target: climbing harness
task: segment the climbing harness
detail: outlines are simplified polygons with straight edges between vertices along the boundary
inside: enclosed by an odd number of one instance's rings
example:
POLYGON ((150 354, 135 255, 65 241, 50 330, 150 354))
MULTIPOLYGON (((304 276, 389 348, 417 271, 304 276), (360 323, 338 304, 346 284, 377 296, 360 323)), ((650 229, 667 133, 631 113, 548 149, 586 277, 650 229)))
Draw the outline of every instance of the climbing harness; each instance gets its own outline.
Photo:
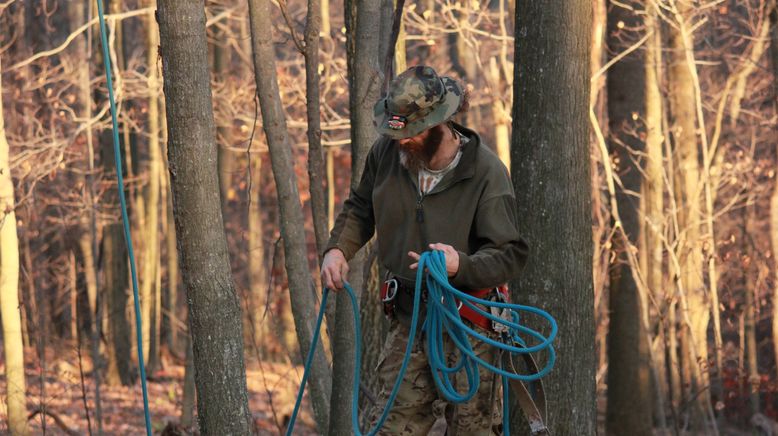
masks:
MULTIPOLYGON (((468 401, 476 394, 480 382, 478 370, 479 365, 502 377, 503 397, 503 434, 508 436, 510 431, 510 411, 509 390, 513 389, 529 422, 532 435, 543 436, 551 435, 543 419, 546 414, 545 394, 540 379, 549 373, 557 357, 552 345, 558 330, 556 322, 547 312, 533 307, 509 303, 507 299, 507 290, 487 300, 458 290, 449 284, 445 264, 445 254, 441 251, 422 252, 418 264, 409 337, 405 353, 398 375, 383 411, 374 427, 364 434, 375 435, 382 426, 392 407, 409 362, 418 326, 422 296, 422 282, 426 277, 426 316, 420 328, 425 335, 430 368, 437 388, 447 401, 458 404, 468 401), (463 320, 462 312, 464 308, 491 322, 490 330, 499 335, 500 341, 475 330, 463 320), (549 337, 520 324, 519 312, 533 313, 548 321, 550 325, 549 337), (494 347, 498 356, 497 366, 478 357, 473 351, 469 337, 473 337, 494 347), (454 366, 447 366, 444 348, 444 333, 455 343, 458 357, 454 366), (468 389, 463 393, 458 392, 452 384, 451 375, 465 371, 468 389), (548 360, 543 369, 539 368, 529 353, 548 350, 548 360), (522 356, 527 372, 519 375, 513 358, 516 354, 522 356), (531 346, 525 341, 529 337, 538 344, 531 346)), ((352 424, 355 435, 362 436, 358 422, 358 401, 361 360, 361 325, 357 300, 352 288, 346 283, 345 289, 349 296, 355 321, 355 352, 354 385, 352 389, 352 424)), ((325 287, 311 346, 306 359, 304 373, 294 409, 287 428, 287 435, 291 435, 298 412, 316 345, 329 291, 325 287)), ((384 283, 381 297, 385 310, 394 310, 392 304, 401 285, 396 281, 384 283)))
POLYGON ((111 75, 111 69, 103 7, 103 1, 97 1, 104 64, 112 118, 113 142, 114 156, 117 175, 117 180, 124 231, 124 235, 127 246, 130 263, 133 289, 134 309, 136 318, 137 346, 139 369, 143 397, 145 426, 147 436, 151 436, 151 422, 149 410, 146 376, 143 353, 142 330, 141 310, 140 309, 136 265, 130 231, 124 188, 121 155, 119 144, 117 112, 111 75))

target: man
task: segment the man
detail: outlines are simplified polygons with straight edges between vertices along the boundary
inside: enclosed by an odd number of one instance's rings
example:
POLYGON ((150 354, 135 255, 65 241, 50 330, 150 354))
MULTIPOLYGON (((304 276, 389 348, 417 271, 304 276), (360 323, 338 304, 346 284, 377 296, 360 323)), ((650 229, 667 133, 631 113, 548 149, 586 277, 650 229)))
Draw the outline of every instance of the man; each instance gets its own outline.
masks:
MULTIPOLYGON (((383 387, 379 405, 385 404, 398 372, 407 344, 413 297, 415 272, 420 253, 426 250, 444 251, 450 284, 467 292, 494 288, 517 276, 526 260, 528 250, 517 229, 515 196, 507 170, 495 154, 482 144, 478 134, 450 120, 454 115, 467 110, 468 96, 454 79, 440 76, 430 67, 416 65, 392 80, 387 95, 374 106, 374 123, 381 136, 370 150, 359 186, 350 195, 336 221, 321 267, 322 285, 334 290, 342 289, 348 273, 348 260, 377 232, 378 261, 388 270, 388 282, 398 292, 389 307, 392 322, 378 369, 383 387)), ((480 367, 481 384, 476 397, 464 404, 445 404, 436 390, 424 350, 424 338, 419 338, 394 404, 380 434, 427 434, 435 420, 435 412, 445 409, 449 435, 480 435, 500 432, 499 384, 490 372, 480 367)), ((474 345, 474 351, 487 361, 495 361, 489 345, 479 342, 474 345)), ((457 380, 459 392, 466 390, 465 380, 457 380)))

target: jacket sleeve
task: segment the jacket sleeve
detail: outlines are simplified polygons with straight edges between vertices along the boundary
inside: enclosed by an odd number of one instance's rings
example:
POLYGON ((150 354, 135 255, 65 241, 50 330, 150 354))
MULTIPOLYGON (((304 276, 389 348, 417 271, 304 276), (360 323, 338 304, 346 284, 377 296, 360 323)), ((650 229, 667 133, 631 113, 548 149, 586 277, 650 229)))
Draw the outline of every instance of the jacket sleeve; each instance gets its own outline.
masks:
POLYGON ((324 253, 334 248, 340 249, 344 254, 346 259, 350 260, 362 246, 369 241, 375 231, 375 220, 372 201, 372 194, 377 163, 377 142, 371 149, 366 160, 365 165, 360 182, 356 190, 352 189, 349 197, 344 203, 343 207, 336 220, 329 240, 325 248, 324 253))
POLYGON ((456 275, 451 278, 451 283, 458 288, 473 290, 495 287, 517 277, 525 265, 528 257, 528 246, 524 239, 519 235, 517 224, 517 208, 514 196, 510 193, 505 193, 481 201, 477 210, 473 230, 473 234, 478 246, 477 251, 469 255, 459 251, 459 269, 456 275))

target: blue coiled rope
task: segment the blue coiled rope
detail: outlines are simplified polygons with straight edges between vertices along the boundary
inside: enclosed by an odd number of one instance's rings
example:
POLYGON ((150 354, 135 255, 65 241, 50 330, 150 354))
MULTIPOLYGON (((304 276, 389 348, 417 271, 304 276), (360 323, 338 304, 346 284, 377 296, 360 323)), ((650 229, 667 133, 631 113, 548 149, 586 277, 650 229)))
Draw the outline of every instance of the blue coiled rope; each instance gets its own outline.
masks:
MULTIPOLYGON (((444 252, 440 251, 422 252, 418 265, 409 338, 404 357, 395 383, 382 413, 374 427, 366 434, 372 436, 381 428, 393 404, 407 368, 414 342, 418 321, 422 281, 426 274, 428 298, 426 318, 421 330, 426 333, 427 353, 434 380, 439 390, 449 402, 458 403, 469 401, 477 393, 480 380, 477 365, 483 366, 498 375, 502 376, 503 398, 503 433, 508 436, 510 430, 509 415, 509 380, 535 381, 548 374, 554 364, 556 356, 552 343, 558 331, 557 323, 547 312, 533 307, 477 298, 453 288, 448 282, 444 252), (501 363, 499 368, 480 358, 474 353, 468 336, 472 336, 504 352, 515 354, 531 353, 548 349, 549 357, 546 366, 535 374, 522 375, 503 369, 501 363), (502 342, 482 335, 461 320, 457 304, 464 304, 494 322, 507 326, 508 330, 502 342), (521 311, 538 315, 549 322, 551 329, 548 337, 519 324, 519 315, 521 311), (445 365, 444 330, 454 343, 459 353, 458 361, 451 368, 445 365), (468 383, 467 393, 458 393, 451 383, 450 376, 464 369, 468 383), (510 321, 483 310, 476 305, 508 310, 510 321), (527 335, 541 342, 529 348, 523 335, 527 335)), ((358 401, 361 360, 361 324, 358 305, 354 291, 348 283, 344 286, 350 298, 355 322, 355 339, 356 356, 352 402, 352 424, 355 435, 361 436, 358 420, 358 401)), ((318 339, 329 290, 325 287, 310 349, 306 359, 304 372, 294 409, 287 428, 287 436, 292 434, 318 339)))
POLYGON ((138 288, 136 266, 131 236, 124 189, 121 154, 119 144, 117 113, 111 74, 111 66, 108 48, 107 36, 103 8, 103 0, 97 1, 103 56, 112 118, 113 136, 113 145, 118 187, 124 230, 124 235, 128 250, 131 270, 137 338, 137 347, 140 377, 143 396, 145 427, 147 436, 152 435, 146 381, 146 376, 143 353, 142 330, 142 324, 138 288))

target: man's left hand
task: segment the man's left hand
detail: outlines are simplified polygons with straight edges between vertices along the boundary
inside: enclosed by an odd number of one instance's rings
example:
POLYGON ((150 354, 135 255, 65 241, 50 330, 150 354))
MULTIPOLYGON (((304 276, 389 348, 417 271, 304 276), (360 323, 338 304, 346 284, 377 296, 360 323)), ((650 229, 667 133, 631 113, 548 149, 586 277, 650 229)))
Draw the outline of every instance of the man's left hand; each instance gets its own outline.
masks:
MULTIPOLYGON (((449 278, 453 276, 458 272, 459 266, 459 252, 452 246, 441 243, 428 244, 431 250, 438 250, 443 251, 446 261, 446 267, 449 278)), ((417 262, 410 265, 410 269, 415 270, 418 266, 418 261, 420 258, 420 254, 411 251, 407 254, 417 262)))

